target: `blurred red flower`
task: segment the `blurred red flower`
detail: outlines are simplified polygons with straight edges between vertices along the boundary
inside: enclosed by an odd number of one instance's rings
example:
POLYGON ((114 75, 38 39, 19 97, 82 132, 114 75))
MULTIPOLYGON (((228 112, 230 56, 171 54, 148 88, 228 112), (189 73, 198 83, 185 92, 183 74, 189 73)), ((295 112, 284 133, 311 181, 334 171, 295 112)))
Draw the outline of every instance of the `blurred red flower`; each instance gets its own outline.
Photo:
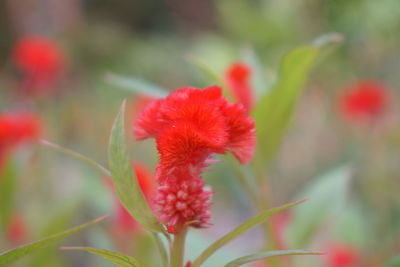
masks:
POLYGON ((41 124, 40 119, 36 115, 28 113, 13 113, 0 113, 0 165, 7 152, 8 152, 16 146, 26 141, 31 141, 37 139, 39 135, 41 128, 41 124))
POLYGON ((17 41, 13 49, 12 56, 15 65, 25 74, 24 81, 26 90, 33 92, 42 91, 48 89, 54 82, 58 78, 60 73, 64 69, 66 62, 64 54, 58 44, 52 40, 44 37, 34 36, 24 37, 17 41))
POLYGON ((359 252, 353 247, 347 244, 335 244, 331 246, 327 249, 327 253, 326 258, 327 266, 332 267, 352 267, 357 266, 360 264, 359 259, 359 252))
POLYGON ((27 239, 27 229, 25 221, 21 215, 21 214, 17 213, 13 213, 9 221, 7 228, 7 237, 10 242, 14 244, 20 244, 26 241, 27 239))
POLYGON ((241 103, 247 111, 250 111, 253 106, 254 102, 253 90, 250 84, 251 73, 251 69, 245 64, 241 62, 236 62, 229 67, 225 75, 225 81, 228 87, 232 92, 237 102, 241 103))
POLYGON ((65 63, 64 55, 58 45, 53 41, 43 37, 33 36, 31 37, 25 37, 17 41, 14 47, 13 54, 13 58, 16 65, 18 67, 25 72, 31 75, 45 76, 52 75, 60 71, 63 67, 65 63))
POLYGON ((348 87, 348 88, 342 95, 340 99, 340 106, 341 110, 345 117, 354 120, 361 120, 363 121, 373 119, 377 117, 382 114, 387 107, 389 98, 387 88, 381 83, 376 81, 372 81, 364 80, 365 81, 360 81, 348 87))
POLYGON ((152 137, 156 139, 157 147, 160 157, 160 161, 157 167, 156 179, 159 183, 155 202, 159 209, 162 222, 166 224, 168 230, 172 233, 178 232, 179 228, 189 225, 196 227, 206 227, 211 216, 209 209, 212 191, 205 187, 201 175, 204 169, 213 162, 211 153, 221 153, 230 152, 242 163, 247 163, 252 157, 255 144, 255 133, 253 120, 247 116, 246 112, 242 105, 232 104, 222 97, 221 88, 214 86, 202 90, 194 88, 182 88, 177 90, 164 99, 158 99, 149 104, 138 117, 135 124, 134 131, 136 138, 140 140, 152 137))

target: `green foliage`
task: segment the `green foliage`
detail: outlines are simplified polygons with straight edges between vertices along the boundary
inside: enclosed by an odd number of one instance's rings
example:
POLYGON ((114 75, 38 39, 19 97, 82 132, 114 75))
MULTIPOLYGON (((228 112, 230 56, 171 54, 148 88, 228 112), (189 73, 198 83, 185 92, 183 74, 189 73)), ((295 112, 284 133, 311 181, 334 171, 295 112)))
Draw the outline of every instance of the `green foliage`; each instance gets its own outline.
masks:
POLYGON ((277 251, 268 251, 257 253, 242 257, 239 258, 226 264, 225 267, 236 267, 254 261, 280 256, 302 255, 322 255, 323 253, 315 251, 303 250, 279 250, 277 251))
POLYGON ((99 218, 84 224, 77 226, 65 231, 49 236, 38 241, 33 242, 16 248, 4 251, 0 253, 0 266, 5 264, 9 264, 25 256, 26 255, 38 250, 62 239, 77 232, 82 230, 99 222, 107 217, 101 217, 99 218))
POLYGON ((13 164, 11 160, 6 160, 0 168, 0 227, 5 229, 9 221, 14 204, 14 198, 16 186, 16 171, 13 164))
POLYGON ((153 232, 163 232, 163 228, 159 224, 157 219, 152 212, 138 184, 136 177, 135 177, 129 157, 125 141, 125 130, 124 123, 125 103, 124 101, 114 123, 111 133, 109 144, 108 156, 109 160, 109 165, 116 190, 121 202, 130 214, 146 229, 153 232))
POLYGON ((310 198, 309 204, 294 209, 292 220, 288 230, 288 241, 290 247, 302 247, 308 243, 316 230, 324 220, 335 216, 344 207, 349 188, 352 172, 350 166, 342 166, 312 181, 300 195, 301 197, 306 196, 310 198))
POLYGON ((107 73, 105 79, 111 84, 121 88, 137 94, 142 94, 159 98, 165 97, 168 93, 168 90, 167 90, 149 82, 136 77, 129 77, 121 75, 111 73, 107 73))
MULTIPOLYGON (((57 214, 49 218, 45 226, 41 232, 41 236, 48 236, 59 232, 68 227, 71 221, 78 210, 78 206, 82 201, 78 201, 72 205, 70 203, 68 207, 62 207, 58 210, 57 214)), ((30 263, 30 267, 55 266, 65 266, 60 263, 59 253, 55 253, 57 245, 53 243, 34 254, 30 263), (58 265, 55 265, 57 261, 58 265)))
POLYGON ((41 144, 54 149, 62 153, 66 154, 79 160, 87 164, 88 165, 93 167, 99 171, 104 175, 106 176, 110 176, 111 174, 107 169, 98 163, 87 157, 81 154, 69 149, 60 146, 56 144, 54 144, 46 140, 40 140, 41 144))
POLYGON ((62 250, 77 250, 86 251, 93 254, 97 255, 110 262, 119 267, 142 267, 144 266, 140 263, 134 258, 130 256, 120 253, 103 249, 100 249, 88 247, 61 247, 62 250))
POLYGON ((319 51, 318 47, 310 46, 304 46, 295 49, 286 55, 283 60, 279 73, 278 80, 270 92, 261 97, 255 108, 253 113, 257 129, 257 137, 259 152, 264 158, 270 161, 278 149, 285 132, 293 115, 294 108, 306 79, 307 74, 315 61, 319 51))
POLYGON ((257 131, 258 152, 262 159, 271 160, 276 153, 280 145, 294 113, 296 105, 300 96, 308 75, 323 47, 329 44, 342 41, 340 34, 333 33, 324 35, 319 38, 311 45, 307 45, 299 47, 289 52, 282 60, 276 83, 272 87, 271 91, 263 94, 257 104, 252 114, 255 120, 257 131))
POLYGON ((399 267, 400 265, 400 254, 395 256, 388 262, 388 263, 383 266, 385 267, 399 267))
POLYGON ((246 232, 255 226, 262 223, 266 221, 268 217, 274 214, 300 204, 306 201, 305 199, 298 201, 294 202, 275 208, 265 211, 243 223, 219 239, 212 244, 205 250, 201 253, 199 257, 193 262, 192 266, 197 267, 201 265, 208 258, 220 248, 228 243, 246 232))

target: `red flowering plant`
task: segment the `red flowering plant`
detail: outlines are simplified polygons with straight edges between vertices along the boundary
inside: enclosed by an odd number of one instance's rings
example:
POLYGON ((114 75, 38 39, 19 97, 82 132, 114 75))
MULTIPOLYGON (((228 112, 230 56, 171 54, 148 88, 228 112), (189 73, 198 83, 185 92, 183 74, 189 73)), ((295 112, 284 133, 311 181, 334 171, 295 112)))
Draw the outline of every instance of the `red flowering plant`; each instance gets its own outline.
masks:
MULTIPOLYGON (((161 260, 159 266, 180 267, 187 266, 196 267, 203 266, 208 259, 222 247, 254 227, 261 224, 265 233, 265 250, 233 260, 226 264, 227 267, 238 266, 254 261, 267 260, 275 267, 282 263, 278 260, 274 260, 276 256, 322 254, 318 251, 297 249, 281 250, 282 237, 276 223, 270 220, 271 215, 303 203, 306 199, 271 208, 268 189, 267 170, 280 145, 295 109, 296 104, 307 75, 325 42, 333 39, 325 37, 325 41, 303 46, 287 54, 282 63, 278 77, 273 87, 266 90, 258 97, 253 96, 250 78, 252 71, 240 64, 236 64, 227 74, 226 81, 220 82, 221 86, 230 86, 235 95, 236 103, 232 103, 226 99, 220 86, 211 86, 204 89, 190 87, 180 88, 170 93, 150 84, 116 75, 108 76, 108 79, 126 86, 148 92, 154 99, 146 105, 136 117, 133 129, 133 134, 137 141, 154 138, 159 157, 155 172, 156 192, 154 197, 147 198, 140 185, 139 175, 133 171, 125 134, 125 103, 123 103, 113 125, 109 141, 108 160, 109 170, 92 160, 77 153, 44 141, 43 143, 78 158, 95 167, 103 174, 112 178, 116 194, 124 208, 135 221, 139 225, 154 238, 161 260), (216 240, 195 257, 185 258, 186 234, 194 229, 204 229, 218 223, 214 221, 211 213, 213 189, 203 181, 202 173, 209 170, 209 166, 217 162, 216 155, 232 154, 241 165, 238 170, 243 189, 252 201, 258 214, 245 221, 216 240), (251 181, 246 178, 247 170, 255 179, 251 181)), ((83 250, 100 256, 118 265, 147 266, 130 256, 118 252, 88 247, 64 247, 65 250, 83 250)), ((299 248, 289 243, 285 244, 285 248, 299 248)), ((14 249, 9 252, 13 256, 14 249)))
POLYGON ((343 116, 348 120, 363 123, 371 123, 380 118, 388 107, 389 95, 387 87, 383 84, 381 82, 369 80, 362 80, 349 86, 342 94, 339 100, 340 110, 343 116))
POLYGON ((7 156, 12 153, 15 148, 22 143, 32 141, 38 138, 41 126, 39 125, 41 124, 39 118, 35 115, 30 113, 22 112, 10 112, 6 113, 0 113, 0 170, 3 165, 5 161, 7 156))
POLYGON ((242 62, 236 62, 231 65, 228 69, 225 75, 225 82, 230 90, 231 90, 234 96, 236 101, 242 104, 247 111, 251 110, 254 104, 254 91, 251 85, 251 78, 252 72, 250 67, 246 64, 242 62))
POLYGON ((66 58, 60 46, 54 41, 48 38, 39 36, 28 36, 18 39, 14 46, 12 53, 12 59, 15 65, 22 74, 23 75, 22 86, 23 90, 28 94, 35 95, 44 95, 54 90, 60 77, 66 66, 66 58))
POLYGON ((5 239, 11 244, 16 245, 27 241, 29 230, 25 220, 23 219, 23 215, 16 209, 15 196, 17 185, 17 169, 14 163, 13 155, 17 148, 26 143, 30 143, 36 141, 40 134, 42 126, 39 118, 36 114, 25 112, 5 112, 0 114, 0 201, 1 205, 0 212, 0 225, 5 231, 5 239))
MULTIPOLYGON (((251 160, 255 149, 256 140, 255 123, 241 104, 230 103, 223 97, 221 88, 216 85, 203 89, 189 87, 178 89, 164 98, 152 100, 136 118, 133 133, 138 141, 154 137, 159 155, 159 160, 156 170, 155 179, 157 183, 155 196, 151 199, 146 198, 141 187, 138 173, 134 177, 125 141, 124 118, 125 104, 123 104, 112 129, 109 148, 109 161, 110 171, 90 160, 73 152, 63 149, 63 151, 80 158, 91 164, 107 175, 112 177, 116 192, 124 208, 144 229, 149 231, 155 239, 160 253, 163 266, 179 267, 186 266, 201 266, 217 250, 253 227, 266 221, 270 215, 302 203, 302 200, 264 211, 240 225, 213 243, 196 258, 186 260, 184 255, 186 234, 192 228, 204 228, 212 226, 212 216, 210 211, 212 192, 210 187, 206 186, 201 175, 212 164, 217 161, 212 156, 219 154, 232 153, 240 163, 245 164, 251 160)), ((277 250, 255 255, 256 259, 239 258, 226 266, 235 266, 239 263, 281 255, 299 255, 320 254, 319 252, 304 250, 277 250)), ((85 247, 63 247, 67 250, 84 250, 105 257, 112 262, 117 262, 122 256, 125 262, 138 262, 134 258, 120 253, 85 247)))

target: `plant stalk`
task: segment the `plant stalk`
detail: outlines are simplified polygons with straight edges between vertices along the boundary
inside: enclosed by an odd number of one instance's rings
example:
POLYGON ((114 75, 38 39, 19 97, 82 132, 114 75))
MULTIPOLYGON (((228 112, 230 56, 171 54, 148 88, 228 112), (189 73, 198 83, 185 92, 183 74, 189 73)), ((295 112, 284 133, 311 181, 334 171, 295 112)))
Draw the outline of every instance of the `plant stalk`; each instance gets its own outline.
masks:
POLYGON ((172 240, 171 252, 170 267, 183 267, 184 261, 184 256, 185 242, 187 231, 187 227, 184 227, 183 229, 176 234, 175 235, 173 241, 172 240))

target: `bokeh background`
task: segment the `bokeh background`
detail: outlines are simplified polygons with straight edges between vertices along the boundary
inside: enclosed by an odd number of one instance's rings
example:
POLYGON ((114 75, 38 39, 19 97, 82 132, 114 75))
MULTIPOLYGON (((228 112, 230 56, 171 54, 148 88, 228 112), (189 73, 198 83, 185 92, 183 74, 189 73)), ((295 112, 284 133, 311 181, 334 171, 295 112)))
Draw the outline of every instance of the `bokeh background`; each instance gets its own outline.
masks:
MULTIPOLYGON (((170 90, 187 86, 202 88, 215 83, 198 66, 198 62, 204 63, 221 78, 233 62, 245 61, 249 54, 255 55, 263 66, 265 90, 274 83, 282 56, 297 46, 310 43, 324 33, 335 32, 343 35, 343 41, 321 57, 310 75, 283 143, 268 171, 271 206, 279 205, 305 196, 316 200, 303 210, 291 211, 276 219, 286 245, 291 248, 309 248, 327 251, 338 251, 351 259, 349 265, 334 265, 328 256, 296 258, 284 264, 291 266, 382 266, 400 251, 400 234, 399 159, 400 135, 398 101, 400 58, 400 2, 396 0, 278 0, 185 0, 96 0, 5 0, 0 3, 0 113, 22 111, 37 114, 42 122, 40 137, 82 153, 103 164, 107 163, 107 144, 112 122, 123 99, 128 99, 129 132, 143 96, 110 81, 110 72, 137 78, 170 90), (14 54, 18 41, 31 35, 51 40, 61 50, 63 61, 56 78, 32 92, 26 73, 17 65, 14 54), (340 107, 340 96, 353 84, 363 80, 377 81, 383 85, 388 94, 384 110, 374 122, 365 124, 346 118, 340 107)), ((11 155, 15 181, 14 196, 0 203, 1 208, 10 207, 17 220, 16 239, 12 240, 8 223, 0 227, 0 246, 1 250, 53 233, 104 214, 111 214, 108 220, 66 240, 62 244, 101 247, 132 254, 153 266, 159 266, 151 239, 138 229, 133 235, 118 235, 113 232, 115 217, 115 198, 104 178, 95 170, 68 156, 34 142, 21 145, 11 155)), ((222 159, 205 178, 215 191, 213 210, 213 228, 193 232, 190 237, 188 259, 195 257, 207 244, 256 212, 242 189, 234 170, 222 159)), ((105 262, 82 252, 59 251, 55 246, 20 261, 16 266, 110 266, 105 262)), ((260 229, 254 229, 212 258, 205 266, 223 266, 229 259, 261 249, 260 229)), ((154 173, 158 154, 152 141, 137 143, 131 137, 132 158, 154 173)))

